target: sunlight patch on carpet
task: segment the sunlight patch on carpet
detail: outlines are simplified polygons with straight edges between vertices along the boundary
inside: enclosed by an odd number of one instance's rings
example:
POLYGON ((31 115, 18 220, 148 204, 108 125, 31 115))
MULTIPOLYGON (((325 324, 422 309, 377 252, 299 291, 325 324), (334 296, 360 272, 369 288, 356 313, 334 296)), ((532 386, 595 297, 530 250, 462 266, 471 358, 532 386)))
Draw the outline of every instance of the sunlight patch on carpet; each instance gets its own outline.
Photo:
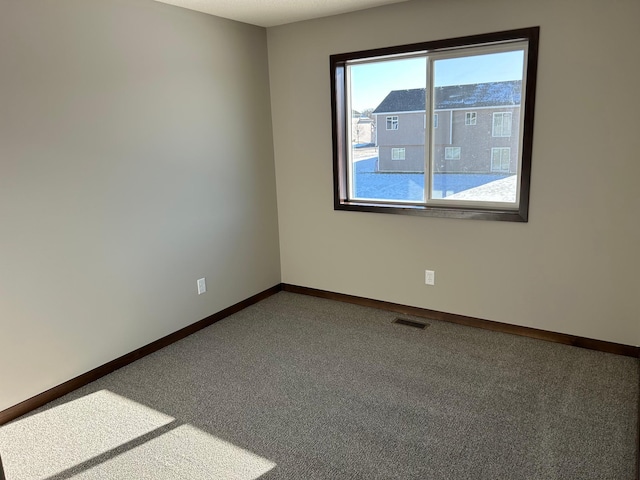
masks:
POLYGON ((277 464, 189 425, 182 424, 172 417, 107 390, 102 390, 16 421, 0 428, 0 448, 7 478, 23 480, 45 480, 54 478, 95 479, 108 479, 119 478, 164 480, 168 479, 203 480, 207 479, 254 480, 273 468, 277 464))
POLYGON ((97 479, 120 478, 166 480, 182 479, 187 480, 254 480, 275 467, 275 463, 200 430, 190 425, 183 425, 177 428, 75 476, 74 479, 97 479))
POLYGON ((174 418, 106 390, 102 390, 97 392, 6 425, 0 429, 0 450, 3 454, 7 478, 11 478, 13 471, 20 472, 19 479, 45 479, 91 459, 174 421, 174 418))

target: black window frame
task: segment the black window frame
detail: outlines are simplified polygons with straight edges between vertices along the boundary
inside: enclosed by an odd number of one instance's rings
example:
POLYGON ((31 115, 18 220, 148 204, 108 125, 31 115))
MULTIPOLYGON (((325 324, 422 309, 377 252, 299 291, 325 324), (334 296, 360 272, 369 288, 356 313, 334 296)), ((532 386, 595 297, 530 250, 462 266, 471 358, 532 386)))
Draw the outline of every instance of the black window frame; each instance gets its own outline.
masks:
POLYGON ((539 26, 519 29, 461 37, 331 55, 330 60, 332 129, 334 174, 334 210, 340 210, 454 218, 522 222, 527 222, 529 215, 529 204, 537 69, 539 45, 539 26), (346 97, 347 88, 345 71, 348 61, 418 52, 460 48, 509 41, 528 41, 526 77, 526 87, 521 105, 524 110, 522 154, 519 181, 520 197, 517 209, 505 209, 477 206, 442 206, 387 203, 371 203, 348 198, 348 147, 346 97))

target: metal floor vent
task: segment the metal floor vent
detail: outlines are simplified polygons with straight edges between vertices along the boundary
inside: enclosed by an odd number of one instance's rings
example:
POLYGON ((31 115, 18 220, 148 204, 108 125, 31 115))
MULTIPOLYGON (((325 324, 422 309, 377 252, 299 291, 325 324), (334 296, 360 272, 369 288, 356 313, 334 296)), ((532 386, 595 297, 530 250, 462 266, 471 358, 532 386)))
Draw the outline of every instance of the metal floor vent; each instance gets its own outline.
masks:
POLYGON ((429 324, 422 323, 413 321, 411 320, 401 318, 397 318, 392 322, 398 324, 412 327, 421 329, 425 329, 429 324))

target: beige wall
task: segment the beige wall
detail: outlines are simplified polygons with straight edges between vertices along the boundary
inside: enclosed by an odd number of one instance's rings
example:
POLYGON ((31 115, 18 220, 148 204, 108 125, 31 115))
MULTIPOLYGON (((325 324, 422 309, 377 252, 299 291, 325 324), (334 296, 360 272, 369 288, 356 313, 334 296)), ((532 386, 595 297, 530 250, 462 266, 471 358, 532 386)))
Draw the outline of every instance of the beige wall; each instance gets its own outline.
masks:
POLYGON ((277 218, 265 30, 146 0, 0 0, 0 411, 280 282, 277 218), (207 277, 208 293, 196 295, 196 279, 207 277))
POLYGON ((640 1, 571 0, 559 2, 552 0, 431 0, 406 3, 269 29, 268 38, 278 196, 282 277, 284 282, 632 345, 640 344, 639 255, 640 237, 638 181, 640 174, 640 118, 637 111, 637 95, 640 1), (333 210, 329 64, 330 54, 525 27, 540 25, 541 29, 530 217, 526 224, 415 217, 333 210), (436 270, 436 287, 424 286, 424 269, 436 270))

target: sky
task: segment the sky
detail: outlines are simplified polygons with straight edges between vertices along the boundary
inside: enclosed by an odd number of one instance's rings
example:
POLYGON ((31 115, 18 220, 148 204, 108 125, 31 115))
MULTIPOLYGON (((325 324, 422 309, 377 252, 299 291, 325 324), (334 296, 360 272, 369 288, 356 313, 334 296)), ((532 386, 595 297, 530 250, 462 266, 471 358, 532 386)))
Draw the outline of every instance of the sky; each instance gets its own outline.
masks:
MULTIPOLYGON (((362 111, 368 108, 376 108, 391 90, 425 88, 426 82, 426 58, 411 58, 406 59, 372 63, 351 66, 351 90, 352 108, 358 111, 362 111)), ((524 55, 522 51, 514 51, 459 58, 443 59, 434 62, 434 82, 435 86, 457 85, 522 79, 524 55)))

